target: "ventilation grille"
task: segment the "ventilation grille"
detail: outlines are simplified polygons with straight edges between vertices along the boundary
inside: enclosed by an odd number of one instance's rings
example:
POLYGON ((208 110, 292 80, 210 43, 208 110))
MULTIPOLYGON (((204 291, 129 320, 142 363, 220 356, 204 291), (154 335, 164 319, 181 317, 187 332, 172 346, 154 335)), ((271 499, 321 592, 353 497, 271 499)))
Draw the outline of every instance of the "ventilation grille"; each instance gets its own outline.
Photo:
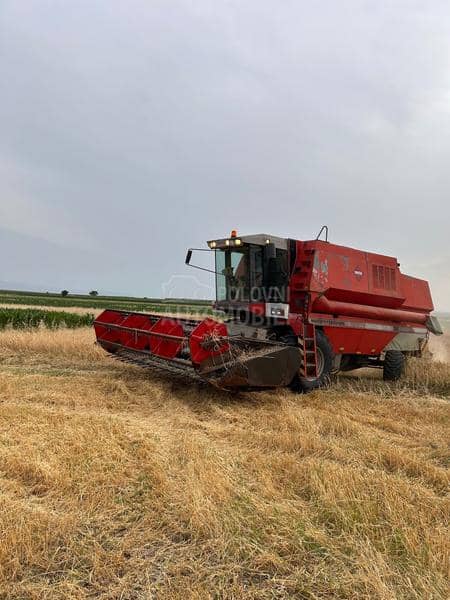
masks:
POLYGON ((379 288, 389 290, 396 290, 396 273, 395 269, 386 266, 380 265, 373 265, 373 284, 375 288, 379 288))

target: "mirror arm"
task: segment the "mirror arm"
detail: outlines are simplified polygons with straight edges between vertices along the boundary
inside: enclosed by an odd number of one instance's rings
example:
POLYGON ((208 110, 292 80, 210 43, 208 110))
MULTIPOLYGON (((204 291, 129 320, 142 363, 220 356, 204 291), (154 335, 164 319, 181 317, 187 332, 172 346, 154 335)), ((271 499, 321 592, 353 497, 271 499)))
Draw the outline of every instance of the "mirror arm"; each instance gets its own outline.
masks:
POLYGON ((192 255, 193 251, 213 252, 216 251, 212 249, 198 248, 189 248, 186 255, 185 264, 190 267, 193 268, 211 273, 216 275, 220 275, 216 271, 195 265, 191 264, 190 262, 192 255))

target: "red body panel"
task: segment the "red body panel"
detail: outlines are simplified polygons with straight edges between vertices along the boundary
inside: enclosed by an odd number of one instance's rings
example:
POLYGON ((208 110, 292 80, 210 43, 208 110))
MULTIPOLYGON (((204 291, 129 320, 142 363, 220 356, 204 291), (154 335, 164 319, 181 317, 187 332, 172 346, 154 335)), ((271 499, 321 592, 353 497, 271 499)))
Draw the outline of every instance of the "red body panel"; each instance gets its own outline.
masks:
POLYGON ((307 242, 296 242, 296 260, 290 283, 292 302, 299 292, 309 291, 313 296, 324 295, 327 299, 342 302, 429 313, 433 308, 429 287, 426 281, 402 275, 396 258, 362 251, 316 240, 307 242))
POLYGON ((414 310, 428 314, 433 311, 434 308, 428 284, 426 281, 402 274, 401 277, 401 283, 403 295, 405 296, 405 300, 401 308, 404 310, 414 310))
POLYGON ((313 322, 332 323, 332 326, 324 326, 324 331, 329 338, 335 353, 378 355, 399 331, 422 332, 426 334, 425 323, 433 307, 429 286, 426 281, 402 274, 396 258, 363 251, 318 240, 295 242, 296 255, 289 284, 290 323, 294 330, 299 329, 296 325, 296 315, 300 314, 313 322))
POLYGON ((358 329, 334 327, 324 327, 323 329, 329 340, 335 354, 354 354, 371 355, 376 356, 380 354, 386 346, 395 336, 397 332, 392 332, 372 331, 364 329, 358 329))

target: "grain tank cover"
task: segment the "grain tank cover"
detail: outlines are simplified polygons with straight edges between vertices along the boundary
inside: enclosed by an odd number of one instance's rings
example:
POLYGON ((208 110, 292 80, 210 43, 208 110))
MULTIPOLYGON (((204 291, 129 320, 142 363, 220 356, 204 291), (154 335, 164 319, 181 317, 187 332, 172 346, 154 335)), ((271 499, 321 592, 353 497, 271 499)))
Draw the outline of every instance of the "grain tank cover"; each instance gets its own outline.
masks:
POLYGON ((434 309, 428 284, 426 281, 402 274, 396 258, 333 244, 317 240, 296 243, 297 247, 294 280, 294 287, 325 297, 327 300, 396 309, 411 310, 428 313, 434 309))

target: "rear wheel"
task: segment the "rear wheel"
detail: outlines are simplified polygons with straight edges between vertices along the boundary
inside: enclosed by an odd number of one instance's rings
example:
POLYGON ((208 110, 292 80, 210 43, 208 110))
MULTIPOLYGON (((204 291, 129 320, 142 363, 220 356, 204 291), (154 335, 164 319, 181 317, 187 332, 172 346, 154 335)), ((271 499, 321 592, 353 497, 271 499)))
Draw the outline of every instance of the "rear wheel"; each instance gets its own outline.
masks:
POLYGON ((383 366, 383 379, 386 381, 396 381, 401 378, 404 372, 405 366, 405 356, 401 351, 397 350, 388 350, 385 355, 383 366))
MULTIPOLYGON (((300 393, 305 393, 321 387, 325 387, 330 384, 333 368, 334 354, 330 342, 324 333, 320 330, 316 330, 317 373, 317 377, 305 377, 298 373, 290 384, 290 388, 294 391, 300 393)), ((293 345, 297 345, 297 338, 291 334, 289 338, 294 340, 293 345)))

